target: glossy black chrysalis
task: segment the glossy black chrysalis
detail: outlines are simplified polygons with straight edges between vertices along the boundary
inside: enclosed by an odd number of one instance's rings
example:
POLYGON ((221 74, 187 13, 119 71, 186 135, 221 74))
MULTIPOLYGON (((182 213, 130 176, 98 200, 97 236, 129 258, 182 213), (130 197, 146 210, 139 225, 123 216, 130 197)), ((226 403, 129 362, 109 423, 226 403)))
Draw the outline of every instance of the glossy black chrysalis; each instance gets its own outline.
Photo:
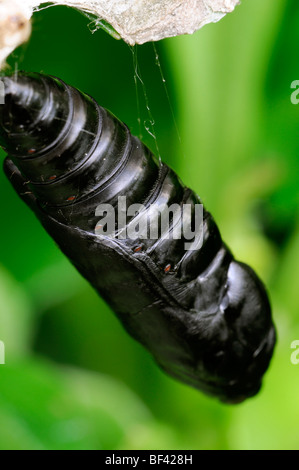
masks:
MULTIPOLYGON (((116 209, 120 197, 126 197, 127 205, 142 204, 145 210, 127 220, 128 227, 138 216, 140 224, 148 217, 147 208, 174 204, 190 206, 189 227, 194 226, 195 208, 200 201, 197 195, 182 184, 172 170, 155 159, 150 151, 137 138, 132 136, 126 126, 91 98, 56 78, 39 74, 20 73, 17 77, 4 77, 5 91, 5 104, 0 106, 0 143, 9 156, 5 161, 5 172, 20 196, 31 208, 64 253, 114 310, 128 332, 148 349, 162 369, 172 376, 226 402, 237 403, 257 393, 273 352, 275 341, 275 331, 271 318, 271 310, 264 286, 249 266, 236 261, 222 240, 214 219, 203 209, 202 244, 198 249, 187 250, 184 237, 176 238, 166 237, 161 227, 161 219, 157 219, 159 235, 157 239, 142 237, 135 239, 116 236, 98 236, 95 227, 99 227, 97 208, 105 203, 116 209)), ((182 218, 178 219, 173 215, 165 234, 177 229, 181 230, 182 218)), ((114 221, 117 235, 119 220, 119 214, 114 221)))

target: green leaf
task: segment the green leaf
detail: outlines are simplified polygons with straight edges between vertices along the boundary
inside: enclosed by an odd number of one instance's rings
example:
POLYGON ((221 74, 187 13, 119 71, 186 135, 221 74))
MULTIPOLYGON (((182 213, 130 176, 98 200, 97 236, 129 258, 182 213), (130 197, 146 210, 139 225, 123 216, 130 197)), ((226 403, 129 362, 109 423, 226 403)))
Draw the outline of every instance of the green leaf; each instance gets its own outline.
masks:
POLYGON ((92 449, 115 449, 137 425, 144 425, 152 419, 150 414, 140 400, 121 383, 107 377, 78 370, 55 366, 48 362, 40 360, 32 360, 19 362, 12 365, 1 366, 0 371, 0 415, 5 421, 1 422, 0 445, 1 449, 48 449, 53 450, 92 449), (8 426, 7 432, 3 432, 6 425, 8 426))
POLYGON ((14 280, 8 272, 4 268, 0 266, 0 297, 1 301, 0 306, 0 340, 4 342, 5 350, 6 362, 9 363, 17 357, 22 357, 28 354, 30 350, 33 331, 33 314, 32 307, 24 289, 21 284, 14 280))

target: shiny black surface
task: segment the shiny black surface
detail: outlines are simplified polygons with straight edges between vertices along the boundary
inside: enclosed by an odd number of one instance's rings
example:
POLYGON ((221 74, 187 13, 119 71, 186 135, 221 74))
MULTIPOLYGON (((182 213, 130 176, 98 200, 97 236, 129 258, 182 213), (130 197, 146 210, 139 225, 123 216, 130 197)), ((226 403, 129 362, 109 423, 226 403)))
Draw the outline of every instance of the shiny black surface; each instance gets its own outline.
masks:
POLYGON ((199 250, 185 251, 184 240, 146 239, 138 240, 96 237, 95 230, 98 218, 95 213, 98 204, 109 203, 116 207, 119 196, 126 196, 128 204, 141 203, 146 206, 177 203, 194 205, 200 202, 198 196, 182 184, 174 172, 165 165, 157 161, 151 153, 137 138, 132 136, 125 125, 87 96, 55 78, 38 74, 23 74, 15 78, 5 77, 6 101, 0 108, 0 142, 10 155, 5 162, 5 171, 17 192, 36 214, 64 253, 114 310, 129 333, 150 351, 159 365, 172 376, 227 402, 237 403, 257 393, 273 352, 275 341, 275 330, 272 322, 270 305, 264 286, 250 267, 236 261, 222 240, 218 229, 211 215, 204 209, 204 234, 203 245, 199 250))

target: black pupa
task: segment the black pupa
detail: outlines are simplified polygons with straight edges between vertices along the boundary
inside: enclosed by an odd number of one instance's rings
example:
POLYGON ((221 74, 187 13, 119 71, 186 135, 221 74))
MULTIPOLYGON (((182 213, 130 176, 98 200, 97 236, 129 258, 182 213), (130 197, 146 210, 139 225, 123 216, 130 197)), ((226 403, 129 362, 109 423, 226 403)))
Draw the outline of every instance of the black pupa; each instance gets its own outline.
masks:
POLYGON ((275 329, 272 322, 270 305, 264 285, 250 267, 237 261, 223 242, 218 229, 210 213, 203 208, 200 243, 195 231, 197 208, 202 203, 197 195, 183 184, 169 167, 156 159, 148 148, 129 132, 128 128, 107 110, 101 107, 91 98, 56 78, 36 73, 20 73, 15 77, 4 77, 5 104, 0 106, 0 145, 9 153, 4 165, 6 174, 20 196, 30 207, 67 257, 110 305, 130 335, 146 347, 163 370, 177 379, 229 403, 236 403, 256 394, 260 388, 262 377, 270 362, 275 342, 275 329), (124 224, 119 202, 126 200, 126 207, 143 207, 128 214, 124 224), (170 213, 169 224, 163 224, 163 211, 173 205, 182 211, 170 213), (157 215, 155 226, 148 224, 149 215, 156 211, 157 215), (186 236, 186 222, 191 234, 195 234, 193 239, 186 236), (187 215, 182 215, 184 205, 190 209, 187 215), (157 237, 147 236, 154 227, 157 237), (114 209, 114 217, 108 216, 109 208, 114 209), (128 236, 129 229, 138 236, 128 236), (146 233, 139 230, 141 226, 146 227, 146 233))

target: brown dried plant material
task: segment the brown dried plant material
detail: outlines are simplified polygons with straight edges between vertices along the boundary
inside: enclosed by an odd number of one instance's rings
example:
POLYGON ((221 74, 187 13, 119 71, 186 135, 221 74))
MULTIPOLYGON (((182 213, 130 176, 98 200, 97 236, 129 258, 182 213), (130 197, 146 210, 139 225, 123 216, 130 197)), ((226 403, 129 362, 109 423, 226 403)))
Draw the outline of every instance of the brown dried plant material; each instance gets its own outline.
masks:
MULTIPOLYGON (((228 13, 233 11, 239 0, 52 0, 51 4, 65 5, 79 9, 87 13, 94 15, 97 21, 105 20, 115 29, 122 39, 131 45, 160 40, 164 38, 185 34, 191 34, 205 25, 212 22, 217 22, 228 13)), ((27 40, 30 34, 30 27, 29 20, 34 11, 38 11, 45 2, 38 0, 0 0, 0 64, 15 47, 27 40)))
POLYGON ((32 13, 31 10, 19 3, 12 0, 0 0, 0 65, 4 62, 7 56, 17 47, 29 39, 31 31, 30 17, 32 13))

